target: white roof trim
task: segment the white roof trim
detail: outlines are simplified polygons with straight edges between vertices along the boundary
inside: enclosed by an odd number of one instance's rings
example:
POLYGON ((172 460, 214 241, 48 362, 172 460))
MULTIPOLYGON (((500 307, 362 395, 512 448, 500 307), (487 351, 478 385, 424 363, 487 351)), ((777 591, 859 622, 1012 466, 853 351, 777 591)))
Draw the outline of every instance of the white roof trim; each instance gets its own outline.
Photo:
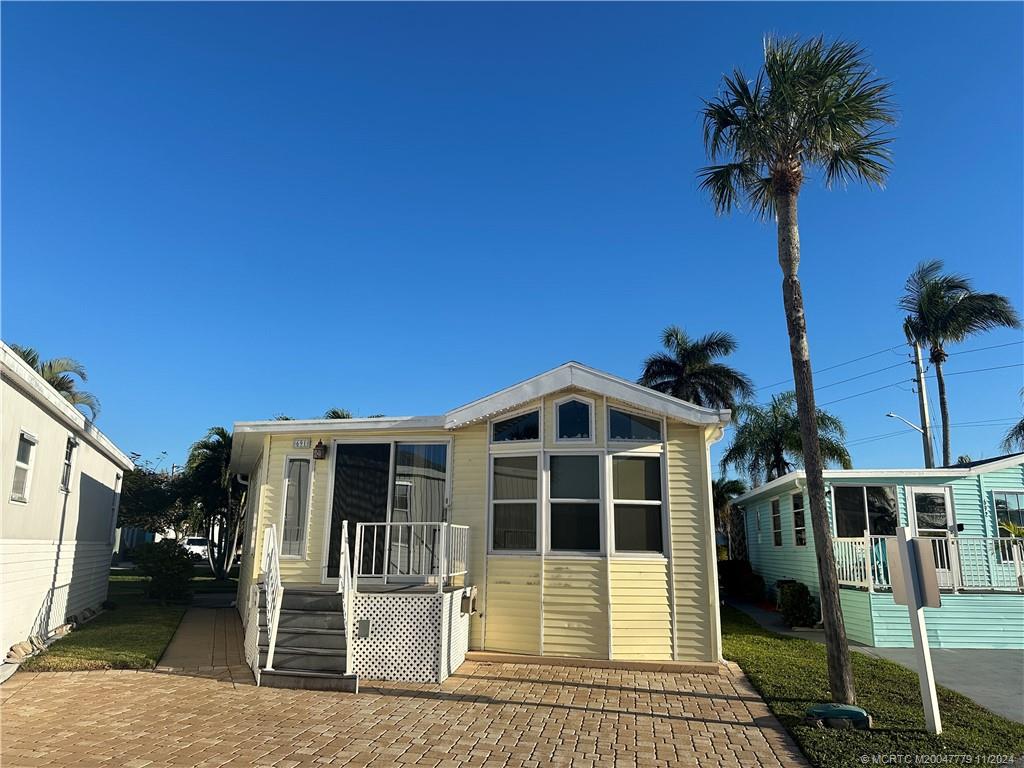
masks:
POLYGON ((124 470, 130 470, 134 465, 132 461, 80 411, 65 400, 48 382, 5 343, 0 342, 0 371, 36 402, 41 408, 73 430, 86 441, 124 470))
POLYGON ((445 425, 443 416, 405 416, 401 417, 383 417, 342 419, 274 420, 235 422, 234 433, 288 434, 295 433, 307 434, 340 432, 354 430, 402 430, 425 429, 443 429, 445 425))
POLYGON ((722 425, 730 420, 730 410, 719 410, 700 407, 575 362, 570 362, 493 394, 445 413, 444 424, 447 429, 454 429, 487 419, 495 415, 512 410, 530 401, 573 387, 609 397, 651 412, 696 425, 722 425))
MULTIPOLYGON (((1001 460, 970 468, 951 467, 927 469, 923 468, 901 469, 873 469, 825 470, 822 475, 825 481, 833 480, 883 478, 897 479, 902 478, 912 479, 929 478, 933 479, 948 478, 952 479, 987 473, 1012 466, 1024 464, 1024 453, 1005 457, 1001 460)), ((806 479, 806 471, 796 470, 756 488, 732 500, 733 504, 740 505, 763 495, 781 492, 788 487, 806 479)))

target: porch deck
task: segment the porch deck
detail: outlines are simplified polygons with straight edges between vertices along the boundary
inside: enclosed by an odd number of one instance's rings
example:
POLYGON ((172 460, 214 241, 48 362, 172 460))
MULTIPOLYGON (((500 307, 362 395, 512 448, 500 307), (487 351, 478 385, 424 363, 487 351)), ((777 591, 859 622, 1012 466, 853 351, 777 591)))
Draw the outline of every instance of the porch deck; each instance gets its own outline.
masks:
MULTIPOLYGON (((369 582, 364 580, 359 582, 355 592, 370 594, 438 594, 439 590, 436 584, 420 582, 388 583, 369 582)), ((337 585, 307 582, 283 582, 283 587, 287 590, 310 592, 338 593, 337 585)), ((458 591, 462 591, 465 587, 452 585, 446 583, 443 587, 443 593, 447 594, 458 591)))

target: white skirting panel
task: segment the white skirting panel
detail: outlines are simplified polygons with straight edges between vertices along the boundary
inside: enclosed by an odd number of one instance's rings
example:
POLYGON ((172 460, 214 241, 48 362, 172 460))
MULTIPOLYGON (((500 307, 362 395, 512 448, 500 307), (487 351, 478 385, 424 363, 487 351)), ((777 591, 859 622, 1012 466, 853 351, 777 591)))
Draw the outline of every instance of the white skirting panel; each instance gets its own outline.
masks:
POLYGON ((87 542, 17 539, 1 539, 0 544, 0 657, 12 646, 34 635, 46 636, 64 623, 69 616, 80 615, 88 607, 98 612, 106 599, 111 558, 111 545, 106 542, 87 542))
POLYGON ((441 595, 434 593, 397 594, 393 593, 358 593, 353 600, 353 638, 351 647, 353 670, 361 679, 377 679, 412 682, 441 682, 464 662, 468 641, 469 615, 461 612, 462 589, 441 595))

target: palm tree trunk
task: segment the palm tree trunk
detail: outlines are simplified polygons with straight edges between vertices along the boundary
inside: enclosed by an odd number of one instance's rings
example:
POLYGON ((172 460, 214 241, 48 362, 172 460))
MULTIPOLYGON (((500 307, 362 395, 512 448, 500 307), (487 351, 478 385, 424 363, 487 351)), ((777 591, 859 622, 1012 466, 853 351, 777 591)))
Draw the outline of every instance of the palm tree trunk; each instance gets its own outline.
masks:
POLYGON ((829 683, 833 701, 852 705, 856 701, 850 654, 840 602, 838 581, 827 510, 812 377, 802 292, 798 276, 800 249, 797 216, 797 194, 794 189, 779 197, 777 211, 778 258, 784 275, 782 287, 790 344, 808 495, 818 569, 823 625, 826 638, 829 683))
POLYGON ((936 378, 942 427, 942 444, 943 466, 950 466, 951 460, 950 426, 947 395, 941 360, 938 355, 933 355, 932 361, 935 367, 936 378))

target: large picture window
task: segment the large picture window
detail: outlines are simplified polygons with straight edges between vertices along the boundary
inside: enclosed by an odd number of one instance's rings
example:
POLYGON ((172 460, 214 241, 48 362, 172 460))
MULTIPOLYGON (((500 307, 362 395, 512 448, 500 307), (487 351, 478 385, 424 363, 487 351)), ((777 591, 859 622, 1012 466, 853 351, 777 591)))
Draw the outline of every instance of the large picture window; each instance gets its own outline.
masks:
POLYGON ((636 457, 614 456, 612 460, 614 533, 616 552, 654 552, 659 553, 663 552, 662 514, 661 457, 636 457))
POLYGON ((550 550, 555 551, 599 552, 601 548, 600 531, 600 509, 601 501, 599 456, 594 455, 551 455, 550 460, 550 550))
POLYGON ((508 457, 494 457, 492 467, 492 551, 534 551, 537 547, 538 463, 538 456, 512 456, 508 457))
POLYGON ((527 441, 538 440, 540 435, 539 411, 535 410, 530 412, 521 414, 492 423, 492 443, 504 442, 527 441))
POLYGON ((898 502, 895 488, 888 486, 834 486, 833 490, 836 536, 842 538, 861 538, 866 530, 872 535, 881 536, 894 536, 898 523, 898 502))
POLYGON ((285 494, 285 505, 281 549, 281 555, 300 557, 304 556, 305 540, 308 506, 310 466, 310 459, 287 459, 285 494))

